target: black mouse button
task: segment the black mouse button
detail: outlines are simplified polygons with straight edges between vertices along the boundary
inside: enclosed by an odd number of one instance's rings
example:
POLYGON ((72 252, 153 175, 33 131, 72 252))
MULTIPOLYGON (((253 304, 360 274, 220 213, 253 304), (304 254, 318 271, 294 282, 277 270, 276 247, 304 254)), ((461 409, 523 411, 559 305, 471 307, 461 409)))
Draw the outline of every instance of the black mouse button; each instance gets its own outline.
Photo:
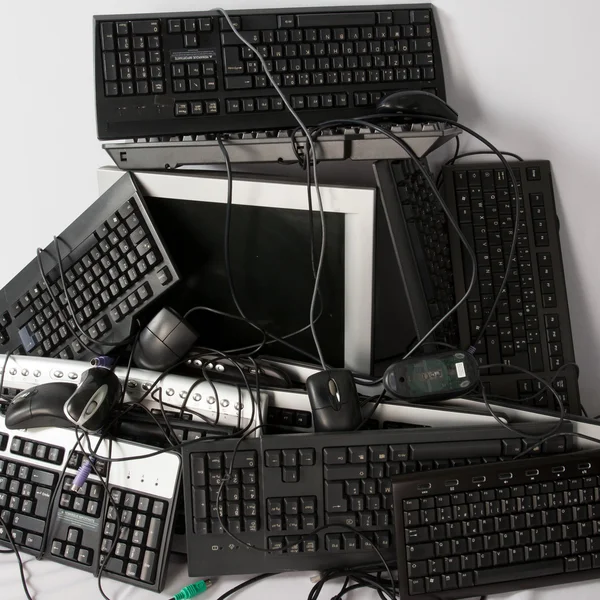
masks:
POLYGON ((171 351, 179 357, 183 357, 188 352, 195 342, 198 336, 194 330, 192 330, 186 322, 180 321, 164 339, 165 346, 168 346, 171 351))
POLYGON ((89 402, 87 406, 84 414, 87 416, 92 414, 96 409, 98 405, 97 402, 93 400, 89 402))
POLYGON ((146 327, 150 331, 160 339, 163 340, 174 330, 181 321, 181 317, 169 308, 164 308, 159 311, 146 327))

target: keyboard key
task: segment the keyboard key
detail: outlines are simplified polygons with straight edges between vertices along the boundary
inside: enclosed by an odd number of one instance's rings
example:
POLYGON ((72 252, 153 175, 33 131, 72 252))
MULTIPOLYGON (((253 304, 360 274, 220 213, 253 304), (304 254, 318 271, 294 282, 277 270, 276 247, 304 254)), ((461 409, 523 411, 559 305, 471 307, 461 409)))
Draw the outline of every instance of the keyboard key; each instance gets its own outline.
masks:
MULTIPOLYGON (((474 572, 475 585, 489 585, 500 582, 532 578, 533 577, 546 577, 565 572, 566 566, 561 559, 556 559, 541 562, 521 564, 512 566, 502 567, 496 567, 492 569, 478 570, 474 572)), ((578 562, 576 556, 574 561, 578 562)))

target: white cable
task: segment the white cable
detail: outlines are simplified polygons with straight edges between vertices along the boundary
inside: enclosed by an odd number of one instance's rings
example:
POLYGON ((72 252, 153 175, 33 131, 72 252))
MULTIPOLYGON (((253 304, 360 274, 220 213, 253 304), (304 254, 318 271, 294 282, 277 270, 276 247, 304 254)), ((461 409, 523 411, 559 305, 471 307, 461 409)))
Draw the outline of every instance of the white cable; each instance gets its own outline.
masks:
MULTIPOLYGON (((312 158, 313 177, 318 206, 320 215, 321 227, 321 249, 315 279, 315 283, 311 300, 309 317, 311 330, 316 349, 323 368, 325 371, 327 367, 316 332, 314 315, 318 293, 319 283, 324 262, 326 243, 326 233, 325 216, 318 182, 316 162, 316 155, 314 143, 310 134, 307 128, 296 112, 291 106, 281 89, 275 82, 268 68, 264 59, 258 50, 239 33, 225 10, 221 8, 214 9, 223 15, 235 35, 239 38, 241 42, 253 52, 259 60, 268 79, 290 113, 294 117, 305 136, 310 149, 308 159, 312 158)), ((307 168, 311 168, 309 163, 307 168)))

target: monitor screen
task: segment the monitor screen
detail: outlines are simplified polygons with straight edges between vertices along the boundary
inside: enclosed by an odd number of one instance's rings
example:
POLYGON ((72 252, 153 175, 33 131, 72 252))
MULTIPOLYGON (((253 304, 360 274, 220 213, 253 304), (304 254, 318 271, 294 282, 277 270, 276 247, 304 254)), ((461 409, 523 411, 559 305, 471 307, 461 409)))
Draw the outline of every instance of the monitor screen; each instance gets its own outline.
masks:
MULTIPOLYGON (((309 313, 314 284, 313 259, 316 266, 320 249, 321 231, 317 199, 313 193, 313 216, 314 253, 311 258, 311 221, 305 182, 270 175, 236 174, 234 178, 229 247, 232 279, 241 308, 250 320, 279 337, 304 329, 289 340, 304 352, 297 352, 278 342, 267 346, 260 353, 264 355, 315 363, 317 354, 309 327, 309 313)), ((328 183, 320 186, 326 226, 326 247, 319 294, 315 309, 317 334, 327 363, 335 367, 345 367, 361 373, 372 371, 374 352, 375 256, 376 186, 350 187, 328 183)), ((150 320, 159 308, 170 306, 182 314, 196 306, 202 306, 237 315, 228 282, 224 259, 225 222, 227 203, 227 180, 224 173, 209 171, 134 172, 132 175, 144 198, 153 222, 181 276, 181 284, 152 304, 142 318, 150 320)), ((198 345, 207 348, 230 350, 261 342, 261 333, 244 322, 210 313, 195 312, 190 318, 198 330, 198 345)), ((116 168, 104 167, 98 170, 99 190, 104 192, 124 174, 116 168)))
MULTIPOLYGON (((321 245, 319 213, 315 211, 312 216, 313 251, 311 256, 311 217, 309 211, 257 206, 232 205, 229 239, 230 271, 237 299, 247 318, 279 338, 308 326, 315 273, 321 245)), ((182 314, 194 306, 203 306, 238 315, 231 293, 225 265, 225 234, 226 204, 220 203, 145 196, 146 203, 157 228, 181 276, 181 282, 164 301, 182 314)), ((315 313, 318 337, 327 362, 334 366, 344 366, 344 345, 345 235, 344 214, 325 212, 326 240, 325 255, 315 313)), ((258 343, 262 337, 258 331, 242 321, 198 310, 189 318, 199 333, 201 346, 223 350, 230 350, 258 343)), ((268 345, 261 353, 288 358, 307 360, 305 356, 276 341, 268 345)), ((287 340, 312 355, 317 355, 309 328, 287 340)))

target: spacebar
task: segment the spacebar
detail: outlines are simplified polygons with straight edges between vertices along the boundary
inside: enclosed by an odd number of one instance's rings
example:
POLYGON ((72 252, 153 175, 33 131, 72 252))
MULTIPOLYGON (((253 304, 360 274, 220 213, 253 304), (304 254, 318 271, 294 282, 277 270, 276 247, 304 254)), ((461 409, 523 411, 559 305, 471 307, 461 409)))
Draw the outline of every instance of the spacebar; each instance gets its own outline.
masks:
POLYGON ((297 17, 298 27, 318 27, 341 26, 360 26, 375 25, 375 13, 353 13, 329 13, 299 14, 297 17))
POLYGON ((486 585, 519 579, 523 579, 548 576, 564 572, 564 564, 562 559, 557 559, 548 561, 533 563, 516 564, 512 566, 485 570, 479 570, 474 572, 476 585, 486 585))

